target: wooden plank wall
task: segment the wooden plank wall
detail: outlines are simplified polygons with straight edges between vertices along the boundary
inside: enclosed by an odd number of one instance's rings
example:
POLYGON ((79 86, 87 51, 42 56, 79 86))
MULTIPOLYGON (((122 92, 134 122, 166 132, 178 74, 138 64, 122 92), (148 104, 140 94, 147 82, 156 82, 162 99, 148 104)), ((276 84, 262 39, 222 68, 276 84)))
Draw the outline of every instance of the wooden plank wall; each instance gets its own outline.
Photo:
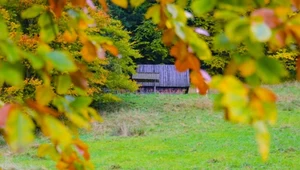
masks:
MULTIPOLYGON (((159 83, 157 83, 157 87, 188 87, 190 86, 189 71, 183 72, 181 72, 181 73, 176 70, 174 65, 138 65, 137 72, 138 73, 159 73, 160 75, 159 83)), ((154 86, 154 83, 152 82, 144 82, 143 81, 142 86, 154 86)))

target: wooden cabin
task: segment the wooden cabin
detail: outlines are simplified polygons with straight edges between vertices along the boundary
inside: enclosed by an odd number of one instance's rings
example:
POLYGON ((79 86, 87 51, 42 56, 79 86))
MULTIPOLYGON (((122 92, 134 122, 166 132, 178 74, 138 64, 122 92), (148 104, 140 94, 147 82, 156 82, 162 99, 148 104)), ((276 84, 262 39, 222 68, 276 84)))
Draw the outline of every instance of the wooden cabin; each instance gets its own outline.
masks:
POLYGON ((138 65, 137 70, 137 74, 133 75, 132 79, 136 81, 141 85, 139 89, 140 94, 141 93, 175 93, 188 93, 189 87, 190 86, 189 71, 183 72, 179 72, 176 70, 174 65, 138 65))

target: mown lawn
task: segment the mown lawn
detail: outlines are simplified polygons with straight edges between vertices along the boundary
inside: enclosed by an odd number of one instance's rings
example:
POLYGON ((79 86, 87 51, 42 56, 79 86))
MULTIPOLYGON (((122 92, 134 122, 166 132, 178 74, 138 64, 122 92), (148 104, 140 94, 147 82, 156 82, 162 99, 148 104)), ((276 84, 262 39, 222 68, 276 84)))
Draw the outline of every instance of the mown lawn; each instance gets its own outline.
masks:
MULTIPOLYGON (((276 125, 270 128, 272 136, 271 151, 269 160, 263 164, 257 148, 254 131, 251 127, 229 123, 224 121, 222 113, 213 111, 212 106, 212 99, 214 95, 210 94, 208 98, 200 96, 196 94, 180 95, 139 95, 133 94, 120 96, 124 102, 110 106, 103 106, 101 113, 106 121, 101 124, 95 124, 93 132, 82 132, 81 138, 89 144, 92 160, 97 169, 300 169, 300 84, 296 83, 290 83, 270 87, 278 93, 279 120, 276 125)), ((55 163, 46 158, 40 158, 36 157, 36 147, 32 147, 27 151, 21 154, 16 154, 9 152, 2 139, 0 141, 0 151, 4 153, 0 160, 0 167, 7 169, 55 169, 55 163)), ((39 139, 37 143, 45 142, 45 139, 39 139)))

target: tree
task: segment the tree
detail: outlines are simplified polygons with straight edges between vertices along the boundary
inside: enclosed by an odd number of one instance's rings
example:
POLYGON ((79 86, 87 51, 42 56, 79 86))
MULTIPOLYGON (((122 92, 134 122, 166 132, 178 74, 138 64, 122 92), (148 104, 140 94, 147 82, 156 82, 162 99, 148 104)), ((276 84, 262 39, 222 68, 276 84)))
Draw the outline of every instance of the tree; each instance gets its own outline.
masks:
MULTIPOLYGON (((86 66, 90 63, 106 57, 105 51, 114 56, 119 56, 117 41, 102 35, 90 35, 88 28, 94 24, 91 16, 96 8, 90 0, 71 0, 71 5, 64 1, 48 0, 50 7, 39 5, 38 1, 22 1, 20 6, 31 6, 20 15, 24 19, 40 18, 36 21, 39 26, 36 48, 35 52, 23 50, 13 41, 14 35, 10 29, 15 28, 7 19, 7 14, 0 21, 1 39, 0 46, 2 58, 0 65, 0 82, 6 86, 10 85, 22 89, 24 76, 23 66, 26 59, 42 81, 40 86, 36 90, 35 100, 31 98, 8 104, 2 103, 0 125, 7 141, 13 150, 20 150, 30 143, 34 138, 33 130, 36 124, 40 127, 44 135, 51 140, 52 144, 41 145, 38 154, 42 156, 47 154, 57 161, 57 168, 64 169, 83 169, 92 168, 89 158, 87 146, 76 135, 72 135, 71 129, 90 128, 89 122, 95 120, 101 120, 96 111, 89 106, 92 101, 87 97, 88 81, 87 77, 90 73, 86 66), (85 62, 79 62, 65 51, 53 45, 53 41, 58 38, 60 29, 64 31, 62 40, 71 43, 82 43, 79 57, 85 62), (69 119, 65 124, 59 120, 60 115, 69 119), (71 97, 67 91, 72 88, 76 95, 71 97), (64 27, 58 24, 64 19, 68 20, 64 27), (58 76, 56 81, 54 75, 58 76)), ((260 151, 264 160, 268 158, 270 137, 267 128, 269 124, 275 123, 277 114, 276 105, 276 95, 271 91, 261 86, 261 83, 278 83, 287 73, 283 65, 277 60, 266 56, 265 49, 272 51, 294 44, 300 45, 300 27, 298 10, 300 6, 300 1, 294 0, 284 2, 277 0, 247 0, 243 1, 223 0, 197 0, 191 1, 192 14, 185 10, 188 0, 160 0, 147 9, 146 18, 152 20, 162 32, 162 39, 165 45, 170 49, 170 53, 175 59, 175 65, 178 71, 191 70, 191 82, 199 88, 201 94, 205 94, 208 87, 199 71, 201 62, 211 59, 212 53, 209 46, 195 28, 188 25, 188 19, 193 17, 193 14, 200 17, 209 12, 217 19, 224 23, 220 32, 213 35, 214 46, 223 49, 230 57, 230 61, 226 67, 223 75, 215 76, 209 86, 220 92, 215 100, 215 107, 223 109, 225 119, 232 122, 248 124, 255 127, 260 151)), ((128 7, 128 0, 112 0, 113 3, 124 8, 128 7)), ((130 0, 131 7, 137 7, 146 0, 130 0)), ((107 10, 106 0, 99 0, 103 10, 107 10)), ((300 78, 300 60, 297 60, 297 68, 298 78, 300 78)), ((289 48, 295 50, 299 48, 289 48)))

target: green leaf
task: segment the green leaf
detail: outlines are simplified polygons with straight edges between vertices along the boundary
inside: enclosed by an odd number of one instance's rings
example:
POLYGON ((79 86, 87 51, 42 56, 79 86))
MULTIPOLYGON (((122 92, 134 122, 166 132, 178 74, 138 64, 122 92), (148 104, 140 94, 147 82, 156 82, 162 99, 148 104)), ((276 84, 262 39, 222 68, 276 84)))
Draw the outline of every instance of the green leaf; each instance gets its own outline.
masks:
POLYGON ((67 93, 67 92, 71 85, 72 84, 71 79, 69 75, 62 75, 58 77, 57 85, 57 89, 56 90, 58 94, 63 94, 67 93))
POLYGON ((29 145, 29 144, 33 142, 34 138, 34 124, 31 118, 27 115, 19 110, 15 109, 9 113, 9 116, 6 123, 5 131, 7 135, 7 140, 9 144, 13 150, 18 151, 29 145))
POLYGON ((18 48, 10 41, 4 41, 0 43, 0 48, 2 52, 6 57, 8 61, 14 63, 20 60, 21 57, 20 56, 18 52, 18 48))
POLYGON ((2 5, 8 2, 6 1, 8 0, 0 0, 0 4, 2 5))
POLYGON ((227 37, 228 37, 230 41, 238 43, 243 41, 244 40, 249 36, 250 30, 250 25, 248 20, 246 19, 239 19, 235 20, 226 25, 225 29, 225 33, 227 37))
POLYGON ((260 42, 267 42, 271 37, 272 36, 272 32, 270 28, 263 22, 261 23, 256 23, 251 25, 251 30, 252 34, 254 37, 254 38, 260 42))
POLYGON ((230 42, 230 41, 227 36, 223 33, 220 34, 214 37, 213 41, 214 47, 214 49, 224 51, 228 50, 232 50, 236 48, 236 45, 230 42))
POLYGON ((31 64, 34 69, 40 69, 44 66, 44 62, 42 58, 40 58, 40 57, 28 52, 22 51, 22 55, 23 55, 25 59, 26 57, 31 64))
POLYGON ((53 41, 58 33, 59 31, 57 24, 53 21, 51 13, 47 12, 41 15, 38 20, 38 23, 41 28, 40 32, 40 36, 41 40, 47 43, 53 41))
POLYGON ((287 76, 287 72, 282 64, 278 60, 271 58, 265 57, 261 57, 263 58, 258 59, 256 65, 257 63, 257 73, 260 78, 266 83, 278 83, 282 77, 287 76))
POLYGON ((4 81, 13 86, 21 86, 23 83, 23 76, 24 78, 23 72, 23 68, 21 64, 12 64, 7 62, 3 62, 1 63, 0 64, 0 82, 3 81, 4 81))
POLYGON ((191 7, 191 8, 195 14, 195 15, 200 16, 212 10, 215 6, 217 1, 215 0, 196 0, 192 2, 191 7))
POLYGON ((44 9, 41 5, 36 5, 36 4, 32 6, 31 7, 26 9, 26 10, 22 12, 21 16, 23 17, 21 18, 27 19, 34 18, 38 16, 44 9))
POLYGON ((1 32, 0 36, 0 40, 4 40, 8 38, 9 35, 6 23, 5 22, 1 16, 0 19, 0 32, 1 32))
POLYGON ((67 56, 64 52, 58 51, 55 51, 48 53, 46 56, 52 64, 57 70, 62 71, 72 72, 76 71, 77 68, 75 64, 71 58, 67 56))
POLYGON ((71 106, 76 110, 87 108, 91 103, 92 101, 92 99, 88 97, 79 97, 75 98, 75 100, 71 102, 70 106, 71 106))

